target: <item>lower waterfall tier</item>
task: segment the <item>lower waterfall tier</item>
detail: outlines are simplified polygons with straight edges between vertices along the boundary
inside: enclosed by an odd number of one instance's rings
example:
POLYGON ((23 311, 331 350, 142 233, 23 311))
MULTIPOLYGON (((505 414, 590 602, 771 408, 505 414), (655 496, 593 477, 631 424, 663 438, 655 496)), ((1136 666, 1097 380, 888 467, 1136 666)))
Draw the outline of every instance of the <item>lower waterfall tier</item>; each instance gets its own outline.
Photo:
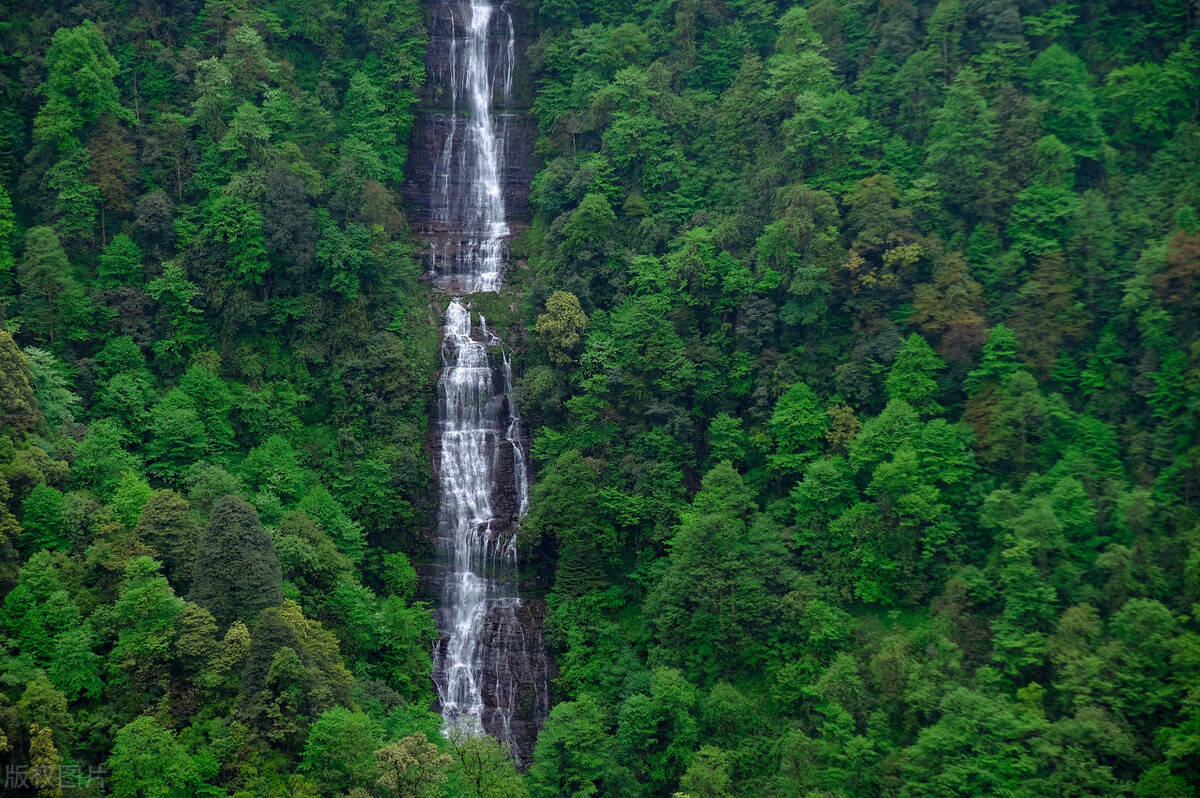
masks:
POLYGON ((476 327, 470 310, 460 300, 452 300, 446 310, 434 456, 439 488, 439 512, 435 541, 439 557, 427 574, 427 582, 438 598, 435 620, 441 635, 434 652, 434 677, 440 713, 445 717, 448 731, 481 729, 508 744, 519 761, 529 760, 538 730, 549 710, 549 663, 542 640, 543 604, 520 599, 515 541, 518 521, 528 507, 528 476, 521 422, 509 393, 512 383, 511 366, 498 338, 490 332, 482 315, 476 327))
MULTIPOLYGON (((482 705, 480 724, 484 731, 507 743, 518 762, 527 766, 531 759, 538 732, 550 709, 548 689, 551 666, 542 641, 545 606, 543 601, 508 597, 490 601, 483 616, 475 643, 480 664, 478 675, 482 705)), ((452 643, 450 635, 442 633, 435 651, 434 683, 443 684, 447 681, 448 646, 452 643)), ((434 613, 438 628, 443 629, 450 620, 444 610, 434 613)), ((436 587, 439 577, 436 573, 429 573, 431 587, 436 587)), ((444 710, 440 703, 433 708, 440 713, 444 710)))

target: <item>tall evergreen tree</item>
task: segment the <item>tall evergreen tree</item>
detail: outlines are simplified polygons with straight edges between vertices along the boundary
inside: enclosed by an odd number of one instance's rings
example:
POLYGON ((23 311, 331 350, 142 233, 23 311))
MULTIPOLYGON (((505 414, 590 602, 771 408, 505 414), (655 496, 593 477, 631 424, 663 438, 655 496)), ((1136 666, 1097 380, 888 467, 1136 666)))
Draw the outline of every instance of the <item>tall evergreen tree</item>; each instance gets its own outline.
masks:
POLYGON ((200 534, 190 597, 213 614, 222 629, 235 620, 252 618, 260 609, 279 605, 282 600, 280 570, 273 541, 260 522, 257 511, 243 500, 233 496, 225 496, 213 506, 206 529, 200 534))

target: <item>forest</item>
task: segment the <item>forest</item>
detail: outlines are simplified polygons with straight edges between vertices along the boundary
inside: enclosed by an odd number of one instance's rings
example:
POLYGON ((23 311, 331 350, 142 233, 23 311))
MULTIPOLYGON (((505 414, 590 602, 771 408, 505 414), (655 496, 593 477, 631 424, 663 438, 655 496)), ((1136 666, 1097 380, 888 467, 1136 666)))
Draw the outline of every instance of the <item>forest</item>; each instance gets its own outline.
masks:
POLYGON ((517 539, 527 593, 545 604, 554 703, 529 763, 515 763, 492 737, 445 734, 429 676, 436 628, 418 570, 429 557, 435 494, 429 438, 444 300, 429 286, 402 194, 429 38, 427 8, 416 0, 4 0, 0 21, 0 752, 7 795, 170 798, 206 796, 569 798, 1190 796, 1200 794, 1200 14, 1195 0, 513 0, 532 33, 519 58, 529 74, 534 163, 529 224, 513 241, 506 288, 480 304, 513 353, 517 403, 531 435, 532 498, 517 539))

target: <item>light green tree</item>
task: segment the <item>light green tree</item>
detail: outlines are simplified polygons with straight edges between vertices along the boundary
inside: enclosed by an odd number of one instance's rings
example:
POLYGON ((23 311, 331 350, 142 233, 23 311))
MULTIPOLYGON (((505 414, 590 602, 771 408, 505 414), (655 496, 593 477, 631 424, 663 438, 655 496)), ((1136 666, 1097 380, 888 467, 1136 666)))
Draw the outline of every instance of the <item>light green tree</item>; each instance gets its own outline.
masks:
POLYGON ((122 233, 113 237, 100 256, 97 271, 100 284, 105 287, 121 285, 141 285, 143 281, 142 251, 130 237, 122 233))
POLYGON ((940 390, 934 378, 945 367, 945 363, 932 349, 924 338, 914 332, 902 344, 886 380, 887 395, 889 399, 900 399, 906 401, 921 415, 926 416, 939 413, 942 409, 935 399, 940 390))
POLYGON ((555 291, 545 302, 546 313, 539 315, 536 322, 535 328, 542 340, 551 361, 558 364, 571 363, 587 326, 587 317, 583 312, 577 297, 566 291, 555 291))
POLYGON ((117 798, 183 798, 194 795, 201 785, 197 767, 186 750, 176 739, 172 732, 162 727, 156 719, 148 716, 140 716, 117 731, 111 755, 107 761, 110 777, 112 794, 117 798))
POLYGON ((310 730, 305 746, 301 768, 315 777, 331 791, 347 791, 357 787, 366 789, 374 784, 381 776, 374 751, 379 750, 380 730, 375 722, 365 714, 340 707, 334 707, 321 714, 310 730))
POLYGON ((450 756, 439 751, 438 747, 429 741, 423 731, 407 736, 374 752, 376 766, 380 774, 377 782, 388 794, 397 798, 435 798, 441 795, 447 780, 446 772, 453 760, 450 756))
POLYGON ((820 452, 820 445, 829 424, 829 418, 816 395, 805 382, 796 382, 777 401, 768 426, 775 445, 775 452, 768 456, 768 464, 773 471, 785 477, 790 477, 799 473, 807 462, 815 458, 820 452))

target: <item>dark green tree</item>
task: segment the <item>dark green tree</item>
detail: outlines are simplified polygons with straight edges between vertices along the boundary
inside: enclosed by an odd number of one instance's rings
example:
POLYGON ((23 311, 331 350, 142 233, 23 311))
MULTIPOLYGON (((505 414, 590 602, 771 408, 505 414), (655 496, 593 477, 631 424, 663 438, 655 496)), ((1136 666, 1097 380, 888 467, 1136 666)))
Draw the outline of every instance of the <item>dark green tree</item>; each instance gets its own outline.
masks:
POLYGON ((164 565, 164 574, 180 594, 185 593, 191 581, 200 533, 199 526, 194 519, 188 503, 176 492, 169 490, 162 490, 152 493, 142 508, 133 530, 138 540, 151 547, 164 565))
POLYGON ((282 600, 280 571, 275 548, 270 536, 260 523, 257 511, 244 501, 233 496, 225 496, 214 505, 207 526, 200 535, 190 595, 192 599, 212 612, 222 629, 236 619, 248 619, 265 607, 278 606, 282 600))
POLYGON ((996 134, 994 114, 981 94, 978 84, 979 76, 970 68, 960 70, 955 76, 942 107, 933 113, 934 123, 930 131, 926 152, 925 165, 933 174, 947 200, 962 209, 978 211, 984 206, 988 179, 995 167, 988 157, 996 134))
POLYGON ((28 231, 25 238, 25 251, 18 265, 17 278, 22 291, 22 307, 28 328, 53 345, 63 337, 75 337, 84 332, 76 326, 86 318, 86 303, 58 237, 51 227, 35 227, 28 231))
POLYGON ((29 361, 17 346, 10 333, 0 329, 0 400, 0 422, 8 435, 20 439, 40 421, 40 414, 30 382, 31 377, 29 361))

